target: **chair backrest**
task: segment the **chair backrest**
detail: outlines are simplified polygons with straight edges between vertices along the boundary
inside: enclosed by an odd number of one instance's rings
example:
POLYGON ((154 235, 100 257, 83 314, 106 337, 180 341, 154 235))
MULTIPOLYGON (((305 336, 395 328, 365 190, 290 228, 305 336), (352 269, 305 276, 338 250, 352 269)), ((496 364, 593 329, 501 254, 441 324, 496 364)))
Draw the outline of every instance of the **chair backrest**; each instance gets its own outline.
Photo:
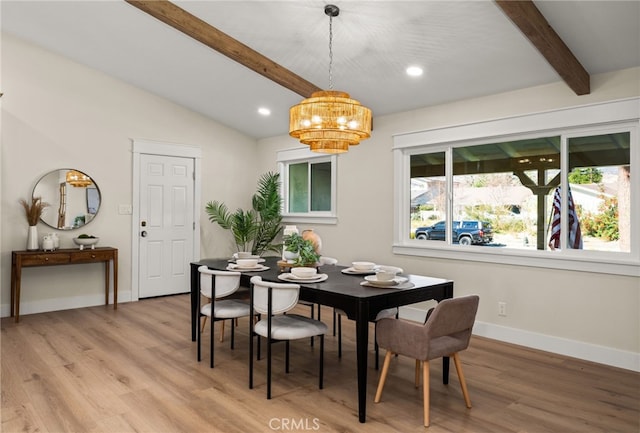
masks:
POLYGON ((434 358, 448 355, 465 349, 468 347, 479 303, 479 296, 475 295, 470 295, 456 298, 446 299, 438 303, 429 316, 425 323, 425 330, 426 338, 429 343, 429 358, 434 358))
POLYGON ((320 266, 327 265, 336 265, 338 262, 339 261, 335 258, 326 256, 321 256, 318 262, 320 266))
POLYGON ((215 278, 215 293, 216 299, 228 296, 237 291, 240 285, 240 280, 241 272, 213 270, 203 265, 198 268, 200 275, 200 290, 201 294, 209 298, 212 298, 213 283, 215 278))
POLYGON ((268 291, 270 287, 272 291, 272 315, 280 314, 288 311, 295 307, 298 302, 300 285, 291 283, 278 283, 265 281, 259 276, 255 276, 250 279, 253 286, 253 301, 254 309, 261 314, 268 314, 268 291))

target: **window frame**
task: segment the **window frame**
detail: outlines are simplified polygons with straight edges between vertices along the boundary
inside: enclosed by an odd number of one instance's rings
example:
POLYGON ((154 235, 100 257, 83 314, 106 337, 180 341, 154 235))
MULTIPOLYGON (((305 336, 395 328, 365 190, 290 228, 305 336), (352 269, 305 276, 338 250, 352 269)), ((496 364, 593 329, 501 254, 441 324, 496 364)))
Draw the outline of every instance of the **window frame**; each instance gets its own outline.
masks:
POLYGON ((635 276, 640 276, 640 190, 637 186, 640 169, 640 98, 625 99, 486 121, 394 135, 393 153, 394 157, 394 231, 392 251, 396 254, 481 262, 486 262, 635 276), (410 155, 445 151, 445 175, 447 187, 447 214, 452 215, 452 198, 453 175, 452 148, 485 144, 498 141, 517 140, 546 135, 561 135, 562 189, 566 192, 567 176, 567 138, 594 134, 613 129, 624 129, 630 131, 630 162, 632 174, 631 205, 631 252, 609 252, 563 249, 559 251, 482 248, 470 248, 445 242, 427 242, 408 238, 410 231, 410 155))
MULTIPOLYGON (((307 146, 303 147, 281 150, 277 152, 277 163, 281 181, 282 210, 283 222, 287 223, 291 222, 311 224, 337 224, 337 155, 317 153, 311 152, 307 146), (330 211, 289 212, 289 165, 305 162, 311 164, 317 163, 330 162, 331 166, 331 198, 330 211)), ((309 177, 311 174, 311 170, 309 170, 309 177)))

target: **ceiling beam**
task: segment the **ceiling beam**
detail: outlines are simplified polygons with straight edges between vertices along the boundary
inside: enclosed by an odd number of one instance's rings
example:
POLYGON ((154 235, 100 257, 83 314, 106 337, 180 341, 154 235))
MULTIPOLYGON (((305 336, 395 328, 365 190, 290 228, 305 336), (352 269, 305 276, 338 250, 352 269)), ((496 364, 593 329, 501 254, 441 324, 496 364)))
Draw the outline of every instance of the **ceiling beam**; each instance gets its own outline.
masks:
POLYGON ((322 89, 304 79, 254 50, 219 30, 181 8, 166 0, 125 0, 130 4, 215 50, 233 60, 296 93, 306 98, 314 92, 322 89))
POLYGON ((573 91, 578 95, 590 94, 590 77, 588 73, 554 30, 531 0, 495 0, 495 2, 539 51, 573 91))

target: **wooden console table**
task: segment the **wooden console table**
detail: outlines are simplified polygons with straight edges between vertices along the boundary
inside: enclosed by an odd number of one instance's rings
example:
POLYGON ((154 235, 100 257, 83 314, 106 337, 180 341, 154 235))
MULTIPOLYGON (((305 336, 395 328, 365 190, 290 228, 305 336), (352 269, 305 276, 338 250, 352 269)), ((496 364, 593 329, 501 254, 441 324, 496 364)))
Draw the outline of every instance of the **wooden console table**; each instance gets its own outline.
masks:
POLYGON ((113 261, 114 301, 114 309, 117 309, 118 249, 110 247, 98 247, 94 249, 61 249, 53 251, 12 251, 12 257, 11 280, 11 316, 15 316, 15 322, 19 322, 20 299, 21 289, 21 276, 23 267, 46 266, 72 264, 81 264, 101 262, 105 262, 105 305, 109 304, 110 261, 113 261))

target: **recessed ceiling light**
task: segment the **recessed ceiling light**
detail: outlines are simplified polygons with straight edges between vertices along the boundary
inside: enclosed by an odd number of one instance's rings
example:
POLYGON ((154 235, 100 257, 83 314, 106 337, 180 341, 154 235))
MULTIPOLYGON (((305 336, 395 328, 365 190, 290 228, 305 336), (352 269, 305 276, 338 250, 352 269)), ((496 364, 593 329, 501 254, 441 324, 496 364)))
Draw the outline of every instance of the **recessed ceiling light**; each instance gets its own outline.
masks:
POLYGON ((261 108, 258 108, 258 113, 264 116, 268 116, 271 114, 271 110, 267 108, 263 107, 259 107, 261 108))
POLYGON ((417 77, 422 75, 423 73, 423 69, 417 66, 411 66, 406 69, 407 76, 408 75, 413 77, 417 77))

